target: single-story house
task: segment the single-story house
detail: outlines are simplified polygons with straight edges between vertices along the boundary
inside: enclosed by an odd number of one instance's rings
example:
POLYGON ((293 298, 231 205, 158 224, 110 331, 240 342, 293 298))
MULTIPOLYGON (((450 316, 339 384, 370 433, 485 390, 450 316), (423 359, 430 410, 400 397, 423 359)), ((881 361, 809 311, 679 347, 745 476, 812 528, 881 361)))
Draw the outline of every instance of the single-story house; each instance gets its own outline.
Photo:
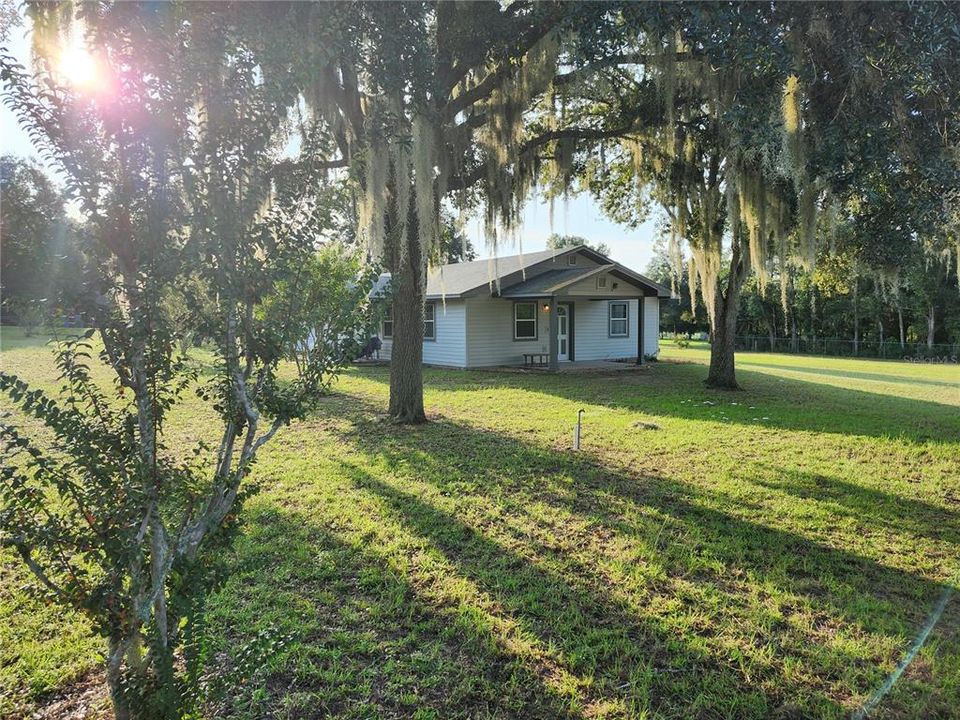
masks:
MULTIPOLYGON (((564 362, 635 359, 639 362, 659 352, 659 301, 671 297, 668 289, 585 246, 445 265, 429 271, 427 279, 423 352, 424 364, 462 368, 533 364, 543 364, 555 369, 564 362)), ((382 341, 381 358, 390 359, 393 324, 389 306, 379 332, 382 341)), ((378 285, 382 288, 390 282, 386 275, 378 285)))

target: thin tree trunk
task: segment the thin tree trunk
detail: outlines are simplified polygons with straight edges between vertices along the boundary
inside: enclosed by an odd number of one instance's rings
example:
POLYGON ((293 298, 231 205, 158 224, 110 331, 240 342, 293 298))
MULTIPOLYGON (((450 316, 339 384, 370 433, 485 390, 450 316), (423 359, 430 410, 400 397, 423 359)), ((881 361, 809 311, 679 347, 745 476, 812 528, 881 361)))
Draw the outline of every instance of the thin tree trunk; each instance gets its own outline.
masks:
POLYGON ((931 303, 929 306, 927 322, 927 345, 928 349, 932 349, 934 344, 935 334, 935 306, 931 303))
POLYGON ((810 331, 812 340, 813 350, 815 353, 818 331, 816 293, 816 285, 811 286, 810 301, 811 318, 810 327, 810 331))
POLYGON ((389 415, 394 422, 409 424, 426 422, 423 400, 422 366, 424 293, 422 258, 416 220, 407 222, 407 236, 400 241, 406 243, 406 253, 395 253, 392 271, 392 300, 394 323, 394 330, 390 364, 390 388, 389 415))
POLYGON ((898 303, 897 310, 898 316, 899 332, 900 346, 902 350, 905 348, 905 328, 902 308, 898 303))
POLYGON ((130 720, 131 714, 129 706, 123 691, 122 674, 123 657, 125 653, 124 643, 116 637, 111 637, 108 642, 107 665, 107 682, 113 708, 115 720, 130 720))
POLYGON ((853 344, 853 355, 859 355, 859 338, 860 334, 859 321, 859 297, 858 290, 859 282, 858 278, 855 278, 853 292, 854 327, 853 344))

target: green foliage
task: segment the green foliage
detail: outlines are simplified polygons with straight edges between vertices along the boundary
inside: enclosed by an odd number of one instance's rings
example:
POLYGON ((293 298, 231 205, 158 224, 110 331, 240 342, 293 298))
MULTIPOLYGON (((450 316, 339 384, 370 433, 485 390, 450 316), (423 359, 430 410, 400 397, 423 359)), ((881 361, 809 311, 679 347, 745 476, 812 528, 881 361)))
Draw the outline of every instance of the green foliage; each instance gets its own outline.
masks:
MULTIPOLYGON (((620 4, 593 18, 589 34, 571 45, 570 71, 561 86, 561 120, 545 110, 541 127, 558 128, 553 135, 566 137, 565 128, 578 140, 570 166, 583 187, 598 196, 605 211, 616 220, 634 225, 646 214, 651 198, 666 209, 674 242, 686 244, 691 292, 702 296, 717 340, 732 334, 741 289, 751 272, 764 284, 770 276, 781 280, 781 297, 789 295, 790 267, 798 264, 809 270, 816 258, 817 214, 838 214, 851 222, 859 257, 872 268, 894 269, 909 245, 931 247, 937 252, 956 247, 955 213, 951 209, 959 172, 954 139, 960 129, 957 79, 946 60, 960 52, 957 13, 946 5, 848 3, 825 5, 776 2, 765 4, 620 4)), ((731 368, 725 384, 734 385, 731 343, 717 342, 717 368, 731 368)))
POLYGON ((3 252, 0 258, 0 300, 4 310, 15 316, 18 322, 24 322, 31 308, 38 308, 40 302, 44 303, 48 314, 59 308, 73 309, 83 296, 89 273, 88 261, 84 253, 84 235, 81 229, 65 216, 64 197, 40 166, 34 162, 4 154, 0 159, 0 228, 3 238, 3 252))
POLYGON ((441 211, 440 223, 441 223, 439 244, 436 253, 430 257, 431 264, 436 265, 473 261, 476 257, 476 253, 469 239, 463 231, 461 225, 451 213, 441 211))
POLYGON ((832 233, 833 237, 823 239, 816 265, 812 270, 794 266, 785 269, 787 294, 783 297, 752 282, 746 282, 738 329, 740 335, 763 335, 773 339, 790 337, 796 340, 831 339, 848 353, 864 342, 877 353, 887 344, 894 353, 894 347, 907 343, 924 343, 928 346, 960 343, 960 300, 955 273, 949 254, 933 255, 915 238, 862 242, 858 220, 839 218, 836 228, 821 227, 821 233, 832 233))
POLYGON ((45 298, 37 299, 15 297, 4 299, 4 315, 12 315, 15 319, 17 325, 23 329, 27 337, 33 336, 48 321, 47 303, 45 298))
MULTIPOLYGON (((59 345, 57 364, 62 382, 58 401, 5 371, 0 386, 22 412, 43 424, 57 439, 55 449, 37 445, 30 429, 3 422, 4 471, 0 540, 16 549, 50 599, 88 615, 94 630, 107 639, 107 676, 117 719, 180 717, 195 700, 189 668, 184 675, 174 658, 208 591, 220 581, 216 557, 227 549, 258 450, 284 426, 302 415, 352 353, 346 334, 363 308, 338 293, 325 321, 336 341, 325 353, 312 353, 293 378, 279 371, 288 346, 303 337, 303 322, 283 307, 320 288, 300 288, 320 237, 335 230, 326 184, 311 181, 293 189, 280 178, 314 163, 284 164, 277 153, 287 137, 286 111, 297 96, 289 72, 274 72, 272 27, 261 26, 257 8, 116 4, 33 7, 38 56, 32 74, 4 54, 0 60, 5 99, 42 153, 67 173, 67 189, 85 213, 98 274, 95 301, 85 308, 95 316, 100 345, 94 362, 92 332, 59 345), (80 21, 99 63, 100 82, 94 91, 62 86, 55 63, 61 28, 80 21), (220 440, 198 442, 192 449, 168 446, 165 430, 190 388, 209 406, 220 440), (201 381, 178 349, 208 341, 215 360, 201 381), (109 389, 91 380, 98 363, 113 373, 109 389)), ((355 273, 352 298, 365 297, 370 278, 355 273)))
POLYGON ((360 252, 338 243, 329 243, 291 269, 285 278, 278 282, 275 294, 257 311, 257 321, 266 328, 288 326, 286 355, 294 360, 301 376, 311 368, 321 368, 321 372, 333 374, 345 360, 350 360, 367 339, 367 329, 370 325, 370 290, 379 272, 375 266, 363 263, 360 252))
POLYGON ((605 243, 589 243, 584 237, 569 235, 562 235, 554 233, 547 238, 546 245, 548 249, 565 249, 573 247, 587 247, 601 254, 609 257, 611 250, 605 243))

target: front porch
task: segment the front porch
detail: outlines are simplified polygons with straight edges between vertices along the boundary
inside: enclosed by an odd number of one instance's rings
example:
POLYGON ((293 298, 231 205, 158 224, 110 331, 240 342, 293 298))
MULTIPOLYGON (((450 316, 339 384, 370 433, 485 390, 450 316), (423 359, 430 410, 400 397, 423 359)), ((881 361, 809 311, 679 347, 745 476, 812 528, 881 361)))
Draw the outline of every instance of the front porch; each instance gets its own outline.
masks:
POLYGON ((519 364, 501 366, 489 369, 496 372, 513 373, 543 373, 547 372, 565 374, 602 375, 630 372, 646 371, 649 366, 648 362, 638 363, 634 357, 620 360, 592 360, 559 362, 555 370, 549 364, 533 366, 519 364))
POLYGON ((623 293, 614 298, 555 293, 517 294, 501 296, 513 301, 514 338, 518 352, 516 364, 531 370, 548 370, 557 372, 604 368, 615 370, 644 363, 644 295, 623 293), (519 333, 524 322, 532 335, 530 348, 525 348, 519 333), (521 319, 517 314, 522 311, 524 317, 537 317, 537 321, 521 319))
POLYGON ((661 290, 647 279, 615 264, 575 265, 551 270, 513 285, 499 293, 499 297, 513 302, 514 341, 535 341, 539 345, 523 351, 523 363, 530 369, 546 369, 556 372, 580 372, 589 371, 618 372, 629 366, 629 362, 614 362, 615 359, 632 358, 636 365, 643 365, 645 353, 645 311, 647 298, 657 298, 661 290), (539 330, 537 317, 544 320, 546 338, 539 330), (529 368, 534 360, 539 367, 529 368))

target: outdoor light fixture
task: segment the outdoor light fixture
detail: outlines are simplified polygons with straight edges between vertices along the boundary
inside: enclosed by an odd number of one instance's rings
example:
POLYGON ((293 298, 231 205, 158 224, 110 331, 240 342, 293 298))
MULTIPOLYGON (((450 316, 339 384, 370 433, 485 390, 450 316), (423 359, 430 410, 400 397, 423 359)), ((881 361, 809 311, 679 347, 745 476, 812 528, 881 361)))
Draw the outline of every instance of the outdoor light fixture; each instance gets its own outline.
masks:
POLYGON ((545 312, 549 312, 550 308, 549 303, 544 303, 544 304, 543 308, 545 312))

